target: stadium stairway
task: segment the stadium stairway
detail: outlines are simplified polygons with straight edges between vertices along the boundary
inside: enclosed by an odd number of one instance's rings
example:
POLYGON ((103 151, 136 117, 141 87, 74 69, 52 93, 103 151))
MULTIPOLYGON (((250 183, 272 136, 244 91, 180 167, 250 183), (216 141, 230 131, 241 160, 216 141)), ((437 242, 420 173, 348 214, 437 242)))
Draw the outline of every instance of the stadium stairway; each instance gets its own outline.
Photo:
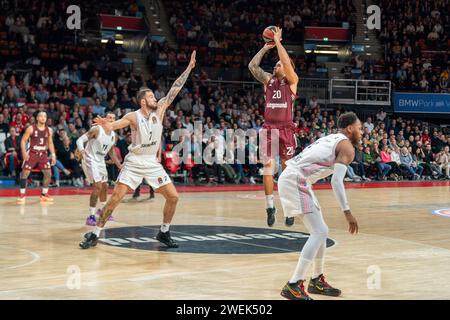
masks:
POLYGON ((177 49, 178 47, 176 40, 172 32, 171 28, 169 24, 169 18, 165 10, 164 3, 160 0, 144 0, 145 9, 147 18, 147 21, 149 25, 150 33, 152 39, 159 39, 168 41, 169 46, 177 49))
POLYGON ((383 55, 383 50, 381 45, 377 37, 376 30, 371 30, 367 29, 366 25, 367 17, 366 8, 375 2, 372 0, 354 0, 354 4, 356 8, 356 22, 357 26, 356 31, 356 35, 353 40, 353 44, 360 45, 365 45, 365 51, 370 54, 371 58, 380 59, 383 55))

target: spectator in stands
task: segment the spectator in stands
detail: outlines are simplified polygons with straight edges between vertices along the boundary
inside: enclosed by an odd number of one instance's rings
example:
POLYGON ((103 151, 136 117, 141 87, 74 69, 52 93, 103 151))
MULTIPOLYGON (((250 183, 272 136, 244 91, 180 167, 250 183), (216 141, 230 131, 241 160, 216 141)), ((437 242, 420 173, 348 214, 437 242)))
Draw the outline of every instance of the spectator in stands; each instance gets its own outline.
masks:
POLYGON ((7 163, 8 176, 14 177, 18 176, 20 167, 19 166, 20 143, 20 139, 15 128, 11 127, 9 131, 9 137, 5 141, 5 148, 6 152, 5 157, 5 163, 7 163))
POLYGON ((450 147, 446 146, 437 154, 436 158, 436 162, 439 167, 441 171, 441 174, 445 174, 445 178, 450 178, 450 159, 449 148, 450 147))
POLYGON ((61 162, 63 166, 67 168, 71 168, 72 170, 73 185, 77 187, 83 187, 84 185, 82 175, 82 171, 79 163, 76 159, 74 154, 76 149, 71 145, 71 140, 65 135, 62 140, 62 144, 56 150, 57 155, 57 159, 61 162))
POLYGON ((407 147, 403 147, 401 151, 400 158, 403 168, 407 169, 410 173, 411 179, 415 180, 420 178, 421 174, 422 174, 423 168, 419 167, 415 161, 414 161, 412 156, 409 152, 407 147))
POLYGON ((363 160, 364 152, 363 151, 364 147, 361 143, 355 149, 355 156, 354 160, 351 165, 352 168, 354 168, 356 175, 360 176, 364 181, 370 181, 370 179, 366 177, 365 169, 363 160))
POLYGON ((366 146, 364 149, 363 159, 365 168, 365 172, 370 174, 375 171, 375 173, 377 169, 376 166, 376 159, 373 154, 371 149, 370 146, 366 146))
POLYGON ((6 121, 4 115, 0 113, 0 133, 8 134, 7 133, 9 132, 10 128, 10 127, 6 121))
POLYGON ((26 122, 24 121, 22 121, 23 116, 22 113, 17 113, 14 117, 10 124, 10 127, 14 128, 16 131, 17 135, 21 135, 24 130, 26 122))
MULTIPOLYGON (((374 142, 372 148, 372 153, 375 160, 374 160, 376 165, 378 169, 378 178, 381 180, 386 180, 388 175, 392 168, 391 166, 384 162, 382 158, 381 151, 379 150, 379 146, 378 142, 374 142)), ((387 145, 386 147, 386 152, 387 150, 387 145)))
POLYGON ((100 98, 95 98, 95 102, 92 110, 95 115, 104 116, 105 112, 105 108, 102 104, 101 106, 101 102, 100 98))
POLYGON ((434 153, 433 153, 431 144, 427 144, 425 148, 424 155, 424 168, 428 170, 431 174, 430 175, 434 177, 436 177, 441 173, 441 169, 440 168, 437 164, 434 157, 434 153))
POLYGON ((376 119, 379 121, 384 122, 384 119, 385 121, 387 115, 383 108, 382 108, 377 112, 376 117, 376 119))

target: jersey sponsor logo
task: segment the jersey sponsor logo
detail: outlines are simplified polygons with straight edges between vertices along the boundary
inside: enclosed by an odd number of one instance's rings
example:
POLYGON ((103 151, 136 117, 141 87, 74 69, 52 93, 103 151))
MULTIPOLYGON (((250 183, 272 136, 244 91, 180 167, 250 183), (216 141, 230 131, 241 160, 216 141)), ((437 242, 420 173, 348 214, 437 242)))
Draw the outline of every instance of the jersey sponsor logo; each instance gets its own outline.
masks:
POLYGON ((287 103, 285 102, 283 103, 269 103, 267 104, 267 108, 275 109, 280 108, 287 108, 287 103))
MULTIPOLYGON (((310 234, 300 232, 290 232, 286 230, 232 226, 186 225, 175 225, 170 228, 172 238, 181 244, 179 248, 169 250, 176 252, 211 254, 263 254, 301 252, 310 234)), ((151 251, 159 251, 167 249, 156 240, 156 236, 160 228, 159 224, 148 226, 135 226, 119 228, 114 228, 105 230, 105 237, 98 240, 106 245, 122 248, 128 248, 151 251)), ((332 239, 327 239, 327 247, 333 246, 336 242, 332 239)))
POLYGON ((447 217, 449 217, 450 219, 450 208, 444 208, 442 209, 438 209, 433 211, 433 214, 442 216, 447 217))
POLYGON ((150 147, 156 145, 156 143, 158 142, 154 141, 148 144, 141 144, 141 148, 145 148, 150 147))

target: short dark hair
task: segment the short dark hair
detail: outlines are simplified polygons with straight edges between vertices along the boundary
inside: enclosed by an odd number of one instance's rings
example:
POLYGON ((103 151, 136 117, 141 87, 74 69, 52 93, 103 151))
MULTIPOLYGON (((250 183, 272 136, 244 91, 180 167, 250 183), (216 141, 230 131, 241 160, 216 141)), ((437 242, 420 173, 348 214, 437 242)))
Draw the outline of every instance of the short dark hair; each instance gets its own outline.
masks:
POLYGON ((353 112, 347 112, 339 116, 337 126, 338 124, 338 128, 343 129, 350 125, 353 125, 358 119, 357 115, 353 112))
POLYGON ((147 91, 153 92, 150 88, 146 87, 141 87, 138 92, 137 95, 137 102, 140 106, 140 102, 144 97, 147 91))

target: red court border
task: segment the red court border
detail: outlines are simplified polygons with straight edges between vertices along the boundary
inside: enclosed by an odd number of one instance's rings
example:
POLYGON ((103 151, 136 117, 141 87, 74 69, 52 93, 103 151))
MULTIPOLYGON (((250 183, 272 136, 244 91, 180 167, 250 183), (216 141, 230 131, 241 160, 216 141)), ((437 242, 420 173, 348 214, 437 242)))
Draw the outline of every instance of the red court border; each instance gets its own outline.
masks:
MULTIPOLYGON (((380 182, 358 183, 345 183, 346 189, 361 189, 384 188, 420 187, 450 186, 450 181, 405 181, 401 182, 380 182)), ((258 191, 263 191, 263 185, 218 185, 216 186, 176 186, 176 188, 179 193, 192 192, 235 192, 258 191)), ((67 188, 49 189, 50 196, 76 195, 88 195, 92 192, 90 187, 80 188, 67 188)), ((9 188, 7 189, 0 189, 0 197, 15 197, 19 195, 19 188, 9 188)), ((321 183, 313 186, 313 189, 318 190, 326 190, 331 189, 331 185, 328 183, 321 183)), ((36 196, 40 195, 41 189, 39 188, 27 189, 27 196, 36 196)), ((148 191, 148 187, 144 186, 142 191, 145 195, 148 191)), ((108 193, 112 193, 112 188, 110 188, 108 193)))

